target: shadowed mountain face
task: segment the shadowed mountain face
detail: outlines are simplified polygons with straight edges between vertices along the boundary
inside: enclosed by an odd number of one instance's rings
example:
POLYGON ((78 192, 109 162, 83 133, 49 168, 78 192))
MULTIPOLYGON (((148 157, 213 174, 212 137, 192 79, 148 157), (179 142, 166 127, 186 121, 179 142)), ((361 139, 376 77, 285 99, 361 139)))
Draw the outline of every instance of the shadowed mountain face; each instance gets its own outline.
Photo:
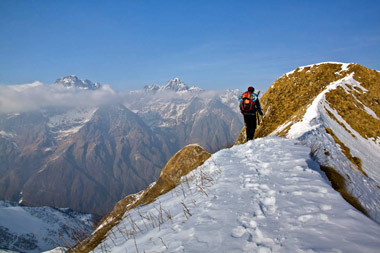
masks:
MULTIPOLYGON (((164 86, 154 86, 155 88, 114 95, 117 101, 123 100, 123 104, 111 102, 98 105, 62 107, 53 106, 21 113, 0 113, 0 199, 9 200, 33 206, 47 205, 57 207, 69 207, 74 210, 102 215, 110 211, 115 203, 127 195, 138 192, 157 179, 162 168, 171 156, 187 144, 197 143, 203 146, 209 151, 215 151, 232 144, 242 126, 242 120, 237 109, 237 91, 208 92, 196 87, 189 87, 178 79, 174 79, 164 86), (149 101, 145 102, 148 93, 149 101)), ((87 86, 95 87, 89 80, 82 81, 75 77, 60 78, 54 85, 62 84, 68 88, 54 88, 66 96, 69 94, 75 96, 78 90, 82 99, 88 94, 91 99, 105 92, 102 88, 94 89, 87 86)), ((44 86, 37 87, 43 91, 44 86)), ((27 93, 34 88, 30 87, 27 93)))
POLYGON ((32 129, 28 127, 28 138, 15 143, 4 142, 8 143, 7 148, 3 154, 11 154, 6 159, 8 165, 20 160, 18 167, 9 168, 3 177, 3 187, 7 190, 1 192, 6 194, 2 198, 11 198, 17 196, 22 190, 22 203, 28 205, 37 205, 68 206, 76 210, 101 214, 108 211, 105 207, 111 206, 123 196, 141 190, 158 176, 162 165, 169 157, 169 152, 164 140, 152 132, 138 116, 122 106, 105 106, 100 108, 93 114, 91 119, 77 132, 70 135, 62 140, 50 150, 40 144, 46 137, 42 138, 43 121, 32 129), (25 141, 31 145, 23 150, 12 150, 12 146, 24 146, 25 141), (18 178, 17 175, 24 175, 18 178), (18 185, 13 183, 18 181, 18 185))
MULTIPOLYGON (((161 134, 172 140, 177 145, 173 145, 177 148, 180 148, 190 143, 194 143, 198 144, 210 152, 215 152, 222 148, 230 146, 233 142, 233 138, 240 131, 242 124, 242 117, 237 112, 233 111, 219 100, 218 99, 204 100, 194 97, 196 98, 191 99, 181 113, 177 124, 166 126, 158 127, 155 129, 160 130, 161 134)), ((177 150, 173 150, 174 153, 177 150)))
POLYGON ((22 114, 14 116, 5 117, 1 117, 0 122, 2 129, 2 133, 0 136, 0 159, 1 163, 0 168, 0 191, 1 199, 18 200, 20 197, 20 193, 25 182, 41 167, 48 155, 43 149, 51 143, 50 134, 46 126, 47 121, 40 112, 36 112, 34 113, 22 114))

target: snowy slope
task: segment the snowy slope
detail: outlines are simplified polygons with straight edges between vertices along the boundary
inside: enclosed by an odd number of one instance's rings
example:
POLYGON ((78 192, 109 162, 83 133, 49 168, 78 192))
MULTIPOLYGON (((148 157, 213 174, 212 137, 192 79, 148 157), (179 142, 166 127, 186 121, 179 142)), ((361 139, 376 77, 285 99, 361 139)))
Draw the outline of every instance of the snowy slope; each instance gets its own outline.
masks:
POLYGON ((30 207, 20 206, 12 202, 0 201, 0 251, 3 249, 13 250, 21 252, 39 252, 51 249, 58 246, 68 246, 66 243, 73 245, 76 241, 75 237, 82 238, 90 232, 94 224, 92 215, 86 214, 81 214, 68 209, 56 209, 49 207, 30 207))
POLYGON ((54 114, 50 112, 51 116, 48 114, 49 121, 47 125, 57 141, 61 140, 68 136, 74 134, 80 130, 86 123, 90 121, 92 117, 98 108, 96 107, 78 107, 71 109, 67 109, 61 112, 56 111, 54 114))
MULTIPOLYGON (((362 133, 357 132, 349 123, 345 121, 333 107, 325 97, 328 93, 341 87, 346 94, 353 95, 353 90, 365 94, 369 91, 360 84, 354 77, 354 72, 351 72, 337 81, 330 83, 312 102, 308 107, 301 121, 295 123, 291 119, 278 128, 274 133, 279 132, 287 126, 291 125, 286 137, 299 140, 313 148, 320 163, 337 169, 341 174, 346 176, 348 182, 347 185, 348 191, 354 195, 373 219, 380 223, 380 148, 380 143, 379 138, 364 138, 362 133), (363 170, 366 174, 362 173, 350 163, 342 151, 343 147, 336 143, 331 136, 325 131, 328 127, 344 145, 349 148, 350 154, 354 157, 358 157, 361 161, 363 170)), ((375 119, 379 119, 375 112, 365 105, 354 95, 351 96, 357 103, 361 104, 367 116, 375 119)), ((350 65, 341 63, 336 63, 341 65, 341 71, 346 71, 350 65)))
POLYGON ((121 223, 109 232, 106 239, 96 248, 94 252, 309 252, 379 252, 380 244, 380 226, 349 205, 339 194, 333 190, 319 169, 319 166, 310 159, 310 149, 294 140, 270 136, 217 152, 204 164, 183 178, 183 183, 170 192, 158 198, 155 202, 126 213, 121 223))

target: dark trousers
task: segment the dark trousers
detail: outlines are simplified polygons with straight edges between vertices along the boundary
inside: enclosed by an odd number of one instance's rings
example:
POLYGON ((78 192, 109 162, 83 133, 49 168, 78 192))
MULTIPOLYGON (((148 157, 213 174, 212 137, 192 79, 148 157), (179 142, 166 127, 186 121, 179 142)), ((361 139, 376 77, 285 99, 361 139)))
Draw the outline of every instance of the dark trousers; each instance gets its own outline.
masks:
POLYGON ((246 132, 247 140, 252 140, 254 136, 256 128, 256 114, 246 114, 248 115, 244 115, 244 120, 246 127, 246 132))

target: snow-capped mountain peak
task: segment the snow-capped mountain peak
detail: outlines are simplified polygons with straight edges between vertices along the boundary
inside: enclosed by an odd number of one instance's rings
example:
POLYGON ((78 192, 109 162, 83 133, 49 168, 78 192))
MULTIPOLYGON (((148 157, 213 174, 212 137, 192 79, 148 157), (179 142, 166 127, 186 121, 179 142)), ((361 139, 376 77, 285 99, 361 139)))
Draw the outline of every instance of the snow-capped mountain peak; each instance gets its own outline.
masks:
POLYGON ((175 78, 169 81, 164 85, 159 85, 155 84, 147 86, 144 87, 145 90, 158 91, 167 91, 169 90, 177 92, 186 91, 200 91, 204 90, 200 88, 195 86, 190 87, 183 82, 177 77, 175 77, 175 78))
POLYGON ((84 89, 95 90, 100 88, 101 87, 100 83, 96 82, 94 83, 87 79, 83 80, 79 79, 78 77, 74 75, 69 75, 71 76, 62 77, 56 80, 57 81, 53 84, 60 84, 64 86, 69 88, 71 87, 75 87, 80 89, 84 89))
POLYGON ((188 86, 177 77, 173 79, 169 81, 168 81, 164 87, 164 89, 169 89, 177 91, 188 90, 189 88, 188 86))

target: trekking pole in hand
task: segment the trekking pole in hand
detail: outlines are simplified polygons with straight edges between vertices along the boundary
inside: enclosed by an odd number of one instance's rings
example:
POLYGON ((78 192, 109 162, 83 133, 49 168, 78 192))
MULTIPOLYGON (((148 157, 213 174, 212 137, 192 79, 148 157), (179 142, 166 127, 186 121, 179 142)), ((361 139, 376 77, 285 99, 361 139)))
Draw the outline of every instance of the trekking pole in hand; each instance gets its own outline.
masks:
POLYGON ((264 134, 265 137, 266 135, 266 133, 264 121, 264 116, 262 116, 262 126, 264 134))

